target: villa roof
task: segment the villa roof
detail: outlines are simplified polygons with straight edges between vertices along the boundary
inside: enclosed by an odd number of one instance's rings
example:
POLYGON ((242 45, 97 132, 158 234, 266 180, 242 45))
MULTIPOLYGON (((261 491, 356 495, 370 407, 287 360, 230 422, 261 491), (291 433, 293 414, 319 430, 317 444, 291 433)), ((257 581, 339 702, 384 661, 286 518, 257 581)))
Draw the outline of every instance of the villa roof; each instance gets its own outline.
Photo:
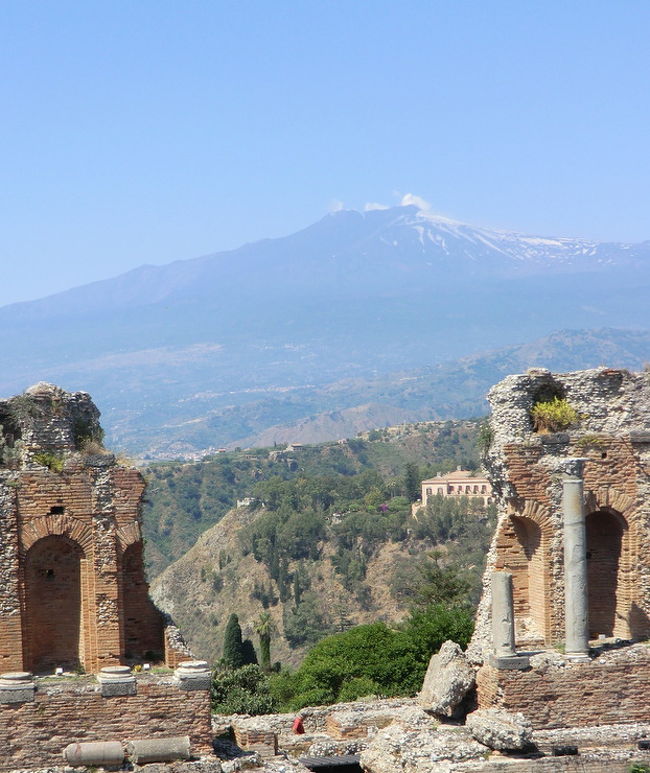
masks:
POLYGON ((475 474, 467 470, 455 470, 455 471, 437 476, 433 478, 427 479, 422 481, 422 484, 437 483, 441 483, 447 481, 470 480, 475 480, 486 481, 485 475, 479 472, 480 473, 475 474))

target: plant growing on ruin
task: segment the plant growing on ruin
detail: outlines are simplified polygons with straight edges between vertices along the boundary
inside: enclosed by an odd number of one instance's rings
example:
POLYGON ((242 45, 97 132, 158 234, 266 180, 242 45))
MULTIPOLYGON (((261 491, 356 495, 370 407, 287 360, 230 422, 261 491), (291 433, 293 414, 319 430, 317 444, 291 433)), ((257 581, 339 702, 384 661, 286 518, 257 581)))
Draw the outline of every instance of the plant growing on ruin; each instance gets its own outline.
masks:
POLYGON ((104 449, 103 445, 104 433, 103 429, 87 418, 83 417, 76 417, 73 422, 72 430, 75 446, 80 451, 89 455, 98 453, 102 453, 104 449))
POLYGON ((57 473, 61 473, 63 469, 64 463, 63 459, 59 456, 50 452, 39 452, 34 455, 33 460, 38 464, 47 468, 51 471, 57 473))
POLYGON ((480 424, 477 439, 477 446, 481 455, 487 454, 492 444, 494 433, 488 419, 487 419, 480 424))
POLYGON ((531 410, 531 416, 535 431, 542 433, 548 433, 561 431, 566 429, 577 422, 579 417, 577 412, 574 407, 570 405, 566 399, 555 396, 547 401, 541 401, 536 403, 531 410))
POLYGON ((601 449, 605 448, 606 444, 604 436, 592 433, 585 435, 577 440, 575 443, 576 448, 582 451, 588 448, 592 448, 601 449))

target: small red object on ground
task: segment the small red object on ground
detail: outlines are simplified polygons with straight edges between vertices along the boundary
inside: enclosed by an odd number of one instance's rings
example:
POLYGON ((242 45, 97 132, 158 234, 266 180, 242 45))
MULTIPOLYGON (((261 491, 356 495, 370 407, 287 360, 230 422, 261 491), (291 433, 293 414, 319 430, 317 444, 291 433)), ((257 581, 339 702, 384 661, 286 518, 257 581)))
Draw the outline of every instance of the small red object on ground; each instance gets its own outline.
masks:
POLYGON ((305 732, 302 716, 298 715, 294 720, 292 726, 293 732, 296 734, 304 734, 305 732))

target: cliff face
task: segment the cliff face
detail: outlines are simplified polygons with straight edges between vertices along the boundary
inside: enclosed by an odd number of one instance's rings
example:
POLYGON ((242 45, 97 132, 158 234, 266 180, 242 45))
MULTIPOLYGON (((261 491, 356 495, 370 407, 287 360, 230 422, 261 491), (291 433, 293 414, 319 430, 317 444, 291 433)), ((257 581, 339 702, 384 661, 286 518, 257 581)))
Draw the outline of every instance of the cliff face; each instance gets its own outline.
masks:
MULTIPOLYGON (((351 590, 337 570, 336 542, 329 532, 316 546, 318 559, 288 562, 287 572, 298 575, 302 588, 299 605, 295 604, 295 584, 287 599, 276 581, 272 579, 268 567, 242 548, 242 534, 263 517, 266 510, 233 509, 216 525, 204 533, 190 550, 154 580, 152 594, 158 606, 171 615, 182 630, 192 650, 197 656, 213 661, 221 656, 225 626, 231 612, 238 615, 244 634, 258 644, 253 625, 265 608, 271 614, 276 630, 272 640, 272 660, 288 665, 298 665, 310 645, 323 636, 357 625, 378 621, 396 623, 406 616, 409 605, 408 597, 402 592, 403 586, 418 582, 417 565, 433 547, 431 539, 416 539, 411 533, 399 542, 387 538, 376 542, 366 561, 364 580, 351 590)), ((473 517, 476 528, 487 534, 489 527, 478 522, 473 517)), ((477 554, 485 554, 486 541, 477 554)))

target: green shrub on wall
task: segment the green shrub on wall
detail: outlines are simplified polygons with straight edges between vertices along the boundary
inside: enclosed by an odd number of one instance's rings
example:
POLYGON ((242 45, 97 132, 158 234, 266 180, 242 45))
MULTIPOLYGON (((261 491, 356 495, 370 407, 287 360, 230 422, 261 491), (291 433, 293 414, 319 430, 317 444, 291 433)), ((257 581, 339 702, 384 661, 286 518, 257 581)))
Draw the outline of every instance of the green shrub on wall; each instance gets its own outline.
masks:
POLYGON ((536 431, 541 433, 548 432, 556 432, 564 430, 577 422, 579 417, 577 411, 570 405, 566 399, 555 396, 551 400, 539 402, 534 405, 531 411, 531 417, 536 431))

